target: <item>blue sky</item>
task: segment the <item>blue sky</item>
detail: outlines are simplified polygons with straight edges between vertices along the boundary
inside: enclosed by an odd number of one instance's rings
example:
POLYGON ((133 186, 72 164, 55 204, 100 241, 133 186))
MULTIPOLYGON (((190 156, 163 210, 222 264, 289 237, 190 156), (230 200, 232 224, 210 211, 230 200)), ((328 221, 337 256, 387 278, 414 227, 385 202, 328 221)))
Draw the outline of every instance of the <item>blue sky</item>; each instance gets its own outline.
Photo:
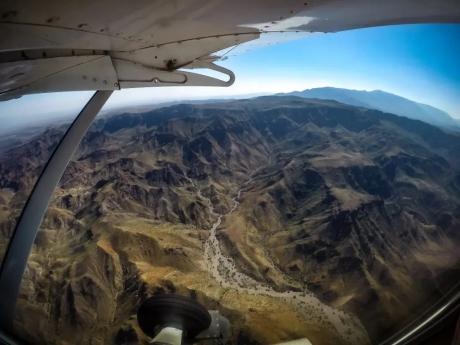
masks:
POLYGON ((299 40, 255 50, 229 59, 225 65, 238 72, 243 79, 250 76, 264 82, 278 79, 285 88, 302 89, 320 86, 334 86, 367 90, 380 89, 435 106, 449 112, 452 116, 460 117, 460 25, 403 25, 353 30, 330 34, 315 35, 299 40))
MULTIPOLYGON (((133 104, 146 104, 183 99, 225 97, 237 95, 278 92, 285 92, 323 86, 332 86, 364 90, 379 89, 440 108, 455 117, 460 118, 460 25, 425 25, 392 26, 353 30, 336 33, 305 35, 301 38, 281 43, 249 49, 234 49, 220 64, 235 71, 237 80, 233 86, 228 88, 178 88, 154 88, 125 90, 114 93, 107 106, 111 108, 133 104)), ((63 112, 75 113, 90 96, 89 91, 26 96, 20 99, 6 102, 0 102, 0 114, 3 124, 9 122, 14 123, 20 116, 24 122, 41 117, 50 117, 57 116, 63 112)), ((275 34, 274 40, 282 38, 283 34, 275 34)))

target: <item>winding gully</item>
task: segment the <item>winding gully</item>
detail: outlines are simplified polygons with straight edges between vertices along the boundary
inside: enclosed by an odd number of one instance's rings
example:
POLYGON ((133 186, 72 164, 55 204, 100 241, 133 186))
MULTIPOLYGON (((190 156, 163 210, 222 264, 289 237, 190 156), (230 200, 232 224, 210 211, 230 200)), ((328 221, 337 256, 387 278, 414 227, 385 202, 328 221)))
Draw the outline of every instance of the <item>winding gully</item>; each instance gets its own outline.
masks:
MULTIPOLYGON (((293 305, 298 312, 307 320, 312 320, 321 316, 325 326, 335 328, 340 337, 345 343, 354 344, 369 344, 370 342, 366 331, 360 322, 357 318, 337 309, 335 309, 323 303, 310 292, 306 290, 300 292, 292 291, 279 292, 275 290, 267 284, 256 280, 238 270, 233 259, 224 255, 221 248, 217 235, 217 231, 221 226, 224 217, 236 211, 240 204, 240 199, 243 192, 242 188, 238 191, 233 199, 233 205, 229 211, 225 214, 220 214, 216 212, 210 199, 202 195, 201 190, 198 188, 197 196, 207 201, 210 216, 216 219, 209 231, 209 236, 206 241, 204 247, 204 254, 207 269, 215 280, 224 288, 233 289, 239 292, 254 295, 261 295, 284 300, 293 305)), ((243 185, 247 185, 251 180, 249 180, 243 185)))

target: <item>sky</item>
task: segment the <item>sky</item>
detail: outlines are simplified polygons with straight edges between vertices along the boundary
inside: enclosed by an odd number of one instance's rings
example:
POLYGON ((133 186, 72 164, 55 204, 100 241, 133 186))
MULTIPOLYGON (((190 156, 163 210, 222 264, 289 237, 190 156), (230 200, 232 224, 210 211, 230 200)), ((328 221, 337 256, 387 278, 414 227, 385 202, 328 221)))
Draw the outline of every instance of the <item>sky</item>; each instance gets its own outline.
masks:
MULTIPOLYGON (((453 117, 460 118, 460 31, 460 25, 443 24, 439 25, 414 24, 361 29, 325 34, 302 34, 294 41, 292 35, 276 34, 264 38, 265 42, 287 38, 287 42, 263 46, 254 45, 250 48, 236 47, 219 64, 234 71, 237 80, 230 88, 193 87, 147 88, 116 91, 104 109, 112 109, 137 104, 149 104, 181 100, 227 97, 291 91, 327 86, 364 90, 384 90, 420 102, 434 106, 449 113, 453 117)), ((19 99, 0 103, 0 117, 3 129, 21 123, 30 123, 42 117, 57 118, 63 113, 76 114, 92 93, 88 92, 66 92, 25 96, 19 99)))

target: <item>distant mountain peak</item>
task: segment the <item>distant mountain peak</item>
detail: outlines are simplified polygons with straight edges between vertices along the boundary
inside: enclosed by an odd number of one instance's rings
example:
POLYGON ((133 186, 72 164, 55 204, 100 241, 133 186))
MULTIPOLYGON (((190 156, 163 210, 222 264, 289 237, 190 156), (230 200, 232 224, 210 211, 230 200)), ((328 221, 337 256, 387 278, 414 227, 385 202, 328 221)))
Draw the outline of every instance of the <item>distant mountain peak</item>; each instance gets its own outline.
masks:
POLYGON ((325 87, 313 88, 279 95, 291 95, 306 98, 328 99, 355 106, 370 108, 397 115, 426 122, 441 127, 455 129, 460 129, 460 121, 453 118, 447 113, 439 109, 429 105, 413 101, 398 95, 394 94, 378 89, 370 91, 366 90, 358 90, 339 88, 329 86, 325 87))

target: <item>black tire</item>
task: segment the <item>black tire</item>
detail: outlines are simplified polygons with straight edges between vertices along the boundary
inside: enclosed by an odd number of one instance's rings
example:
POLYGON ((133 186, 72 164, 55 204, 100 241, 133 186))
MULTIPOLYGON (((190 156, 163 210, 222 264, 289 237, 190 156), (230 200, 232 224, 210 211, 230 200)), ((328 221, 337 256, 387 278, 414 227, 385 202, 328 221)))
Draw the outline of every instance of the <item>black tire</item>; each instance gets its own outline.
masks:
POLYGON ((152 297, 144 301, 139 308, 137 315, 138 323, 143 332, 153 338, 160 329, 169 326, 179 328, 183 330, 183 338, 187 340, 191 340, 202 331, 210 327, 211 317, 209 313, 204 307, 194 300, 190 298, 175 294, 160 294, 152 297))

